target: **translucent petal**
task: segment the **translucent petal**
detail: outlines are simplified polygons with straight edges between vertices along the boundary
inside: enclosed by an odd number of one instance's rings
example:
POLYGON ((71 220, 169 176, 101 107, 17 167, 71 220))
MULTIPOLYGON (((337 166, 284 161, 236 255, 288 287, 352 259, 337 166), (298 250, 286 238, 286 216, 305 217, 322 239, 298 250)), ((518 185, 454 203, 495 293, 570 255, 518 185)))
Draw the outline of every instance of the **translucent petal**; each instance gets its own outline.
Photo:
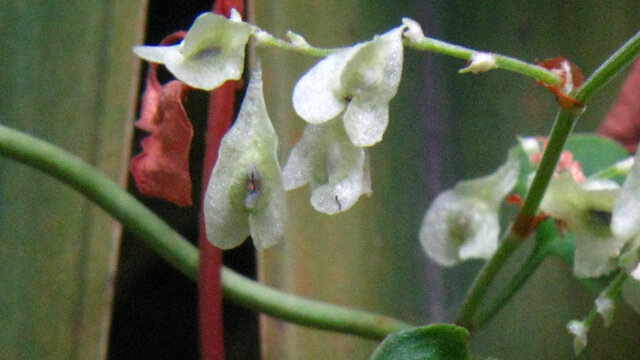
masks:
POLYGON ((132 51, 139 57, 145 60, 150 62, 161 63, 165 63, 165 57, 169 53, 173 53, 178 54, 181 46, 179 43, 178 45, 164 46, 135 46, 132 51))
POLYGON ((509 151, 507 161, 493 173, 489 175, 475 179, 463 181, 456 184, 456 192, 462 195, 482 199, 497 209, 500 205, 502 201, 512 190, 517 182, 520 168, 520 148, 516 147, 509 151))
POLYGON ((428 256, 440 264, 446 266, 452 266, 463 260, 471 258, 490 258, 497 249, 500 229, 498 218, 499 207, 504 198, 514 188, 518 177, 520 148, 515 148, 509 152, 508 161, 493 174, 477 179, 459 182, 455 187, 440 194, 432 203, 424 218, 420 232, 421 243, 428 256))
POLYGON ((361 98, 361 101, 382 101, 387 102, 396 94, 402 73, 403 57, 402 32, 406 26, 400 26, 385 33, 364 44, 348 61, 341 75, 341 84, 343 95, 348 98, 361 98))
POLYGON ((567 328, 570 333, 574 336, 574 352, 576 356, 580 354, 582 350, 586 347, 587 343, 587 337, 589 329, 583 321, 572 320, 567 324, 567 328))
POLYGON ((598 296, 595 301, 597 312, 602 316, 604 321, 605 327, 609 327, 612 324, 615 311, 615 304, 612 298, 611 299, 604 291, 598 296))
POLYGON ((283 171, 283 181, 287 189, 294 188, 311 181, 312 191, 311 202, 315 209, 324 213, 331 214, 344 211, 353 206, 361 195, 371 193, 371 184, 368 158, 364 149, 354 146, 350 141, 339 121, 334 121, 319 125, 309 125, 305 128, 302 139, 295 146, 283 171))
POLYGON ((362 147, 368 147, 373 145, 382 140, 382 138, 388 124, 388 103, 384 102, 362 102, 358 99, 354 99, 348 106, 343 119, 346 132, 354 145, 362 147))
POLYGON ((293 91, 293 105, 294 109, 298 115, 311 124, 318 124, 332 119, 342 112, 346 105, 346 101, 340 90, 340 75, 348 59, 355 54, 362 45, 356 45, 337 52, 328 56, 319 62, 306 73, 296 84, 293 91))
POLYGON ((434 201, 424 217, 419 237, 423 248, 431 259, 444 266, 452 266, 465 259, 474 258, 489 258, 496 250, 498 243, 499 227, 497 213, 488 207, 484 202, 459 195, 454 189, 441 193, 434 201))
POLYGON ((156 62, 164 63, 168 70, 178 79, 195 88, 207 90, 212 90, 228 80, 236 80, 241 77, 244 65, 245 48, 253 27, 247 23, 230 20, 222 16, 211 13, 204 13, 197 18, 184 39, 179 45, 169 46, 141 46, 133 48, 135 53, 145 59, 156 62))
POLYGON ((258 212, 252 213, 249 217, 250 230, 255 247, 259 250, 272 246, 278 243, 283 236, 287 213, 286 212, 286 199, 284 189, 280 186, 271 191, 269 196, 270 200, 266 208, 258 212))
POLYGON ((630 239, 640 234, 640 151, 635 156, 634 164, 630 170, 622 187, 618 198, 613 209, 612 218, 612 229, 615 235, 623 239, 630 239))
POLYGON ((597 277, 609 274, 617 268, 617 258, 620 254, 620 250, 623 246, 623 242, 615 238, 610 232, 606 232, 574 231, 575 246, 574 267, 574 274, 579 277, 597 277))
POLYGON ((291 190, 304 185, 310 181, 312 169, 312 160, 313 154, 318 145, 321 134, 320 127, 310 125, 304 129, 303 136, 294 147, 291 152, 288 160, 284 167, 282 175, 283 179, 283 183, 285 190, 291 190))
POLYGON ((311 198, 311 203, 316 210, 331 215, 351 208, 363 194, 369 195, 371 193, 370 180, 367 164, 368 160, 363 149, 357 149, 358 153, 355 162, 343 164, 345 168, 349 167, 346 177, 344 174, 344 168, 329 174, 329 183, 322 184, 313 188, 311 198))
POLYGON ((563 172, 552 180, 539 208, 555 218, 563 220, 575 236, 575 250, 574 273, 580 277, 595 277, 607 274, 616 268, 618 255, 626 242, 612 235, 610 225, 611 211, 618 196, 619 187, 615 182, 606 180, 588 181, 581 183, 577 183, 569 172, 563 172))
POLYGON ((256 247, 261 248, 274 244, 283 236, 286 207, 280 169, 276 158, 277 138, 267 114, 262 93, 261 73, 258 69, 253 75, 245 96, 239 115, 234 125, 222 139, 218 160, 213 170, 205 196, 204 207, 205 221, 208 239, 215 246, 225 249, 239 245, 250 234, 255 239, 256 247))

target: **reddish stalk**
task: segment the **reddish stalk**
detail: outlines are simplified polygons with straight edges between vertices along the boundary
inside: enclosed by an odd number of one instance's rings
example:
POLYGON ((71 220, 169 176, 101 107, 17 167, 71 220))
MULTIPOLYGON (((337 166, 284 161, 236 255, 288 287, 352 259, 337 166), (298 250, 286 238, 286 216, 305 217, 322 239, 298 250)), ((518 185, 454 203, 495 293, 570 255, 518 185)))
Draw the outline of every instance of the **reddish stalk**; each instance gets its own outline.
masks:
MULTIPOLYGON (((200 226, 199 247, 200 253, 199 284, 199 317, 201 356, 202 360, 224 360, 224 352, 223 321, 222 302, 222 289, 220 279, 220 274, 222 263, 222 251, 209 243, 207 239, 204 224, 204 218, 201 207, 200 218, 200 226)), ((223 136, 232 125, 234 113, 234 102, 236 90, 241 86, 239 81, 228 81, 212 92, 209 107, 203 172, 202 197, 207 186, 212 169, 217 159, 219 145, 223 136)), ((213 11, 218 14, 229 16, 232 7, 244 16, 244 4, 242 0, 219 0, 214 3, 213 11)))

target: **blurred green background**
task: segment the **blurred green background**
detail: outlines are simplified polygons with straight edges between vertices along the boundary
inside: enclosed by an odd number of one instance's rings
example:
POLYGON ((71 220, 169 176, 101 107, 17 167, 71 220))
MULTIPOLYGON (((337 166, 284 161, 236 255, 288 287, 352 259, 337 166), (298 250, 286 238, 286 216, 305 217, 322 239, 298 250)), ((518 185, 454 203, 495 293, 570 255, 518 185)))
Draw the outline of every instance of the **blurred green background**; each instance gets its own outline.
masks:
MULTIPOLYGON (((330 217, 311 211, 308 186, 290 193, 291 220, 286 242, 259 255, 259 278, 277 287, 305 296, 388 314, 419 324, 452 320, 480 262, 470 262, 449 270, 427 261, 416 236, 429 201, 458 180, 487 174, 503 162, 517 135, 548 135, 557 107, 553 95, 528 78, 498 70, 476 76, 456 74, 464 61, 407 49, 403 78, 397 97, 391 102, 390 123, 383 142, 371 150, 373 194, 342 215, 330 217)), ((0 3, 0 121, 52 141, 101 167, 114 179, 123 178, 128 162, 129 145, 139 68, 129 49, 142 41, 146 2, 46 3, 16 0, 0 3)), ((0 159, 0 349, 3 357, 21 359, 64 359, 105 358, 119 229, 109 217, 63 185, 11 161, 0 159)), ((564 55, 580 66, 587 75, 640 27, 640 3, 636 1, 506 1, 478 2, 450 1, 264 0, 250 3, 254 22, 280 37, 290 28, 317 46, 349 45, 400 24, 403 15, 419 21, 427 35, 482 50, 495 51, 529 61, 564 55)), ((195 287, 125 236, 120 263, 110 358, 197 358, 195 287)), ((568 320, 585 316, 595 296, 572 279, 568 265, 553 260, 546 262, 517 296, 472 342, 473 352, 505 359, 573 358, 571 340, 564 327, 568 320)), ((263 317, 260 322, 262 358, 269 359, 366 359, 376 345, 373 341, 301 328, 263 317)), ((275 50, 259 50, 264 65, 265 91, 269 113, 281 138, 282 163, 305 125, 291 109, 291 92, 295 82, 316 60, 275 50)), ((580 359, 638 359, 640 321, 622 305, 611 329, 603 329, 600 320, 590 334, 589 346, 580 359)), ((157 43, 165 34, 188 27, 197 13, 211 8, 211 1, 150 1, 147 43, 157 43)), ((254 314, 228 306, 226 321, 228 359, 254 359, 259 356, 254 314)), ((595 130, 610 108, 624 76, 620 76, 594 97, 575 129, 583 133, 595 130)), ((189 238, 195 239, 196 210, 183 210, 147 198, 146 203, 167 218, 189 238)), ((251 274, 253 258, 251 245, 226 253, 226 262, 251 274)), ((194 93, 187 104, 197 129, 202 130, 206 94, 194 93)), ((192 164, 200 163, 201 150, 195 144, 192 164)))

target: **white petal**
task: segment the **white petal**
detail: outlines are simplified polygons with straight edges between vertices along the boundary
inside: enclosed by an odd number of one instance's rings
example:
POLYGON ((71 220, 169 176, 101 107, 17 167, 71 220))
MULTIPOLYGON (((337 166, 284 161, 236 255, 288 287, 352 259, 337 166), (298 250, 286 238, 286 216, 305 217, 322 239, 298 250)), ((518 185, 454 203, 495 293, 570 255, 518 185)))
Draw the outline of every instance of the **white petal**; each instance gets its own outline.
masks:
POLYGON ((177 56, 175 54, 180 54, 179 50, 181 46, 179 43, 178 45, 164 46, 135 46, 132 51, 138 56, 143 59, 147 61, 164 64, 166 56, 173 57, 177 56))
POLYGON ((357 98, 349 103, 343 119, 345 129, 351 141, 355 146, 364 147, 368 147, 373 145, 382 140, 383 135, 388 125, 388 104, 384 103, 366 102, 362 103, 357 98))
POLYGON ((340 164, 340 168, 329 174, 329 182, 316 187, 312 190, 311 203, 316 210, 330 215, 347 210, 352 207, 363 194, 369 195, 371 193, 370 180, 366 155, 364 149, 355 149, 358 153, 354 162, 346 162, 348 155, 341 159, 346 163, 340 164), (343 172, 348 169, 346 177, 343 172))
POLYGON ((503 200, 512 190, 516 184, 518 179, 520 167, 520 149, 514 148, 509 151, 507 161, 493 173, 480 178, 462 181, 457 183, 455 188, 457 193, 466 196, 484 200, 493 207, 497 209, 501 204, 503 200))
POLYGON ((578 231, 574 233, 575 244, 574 267, 574 274, 579 277, 597 277, 609 274, 617 268, 617 258, 620 254, 620 250, 624 244, 624 242, 615 238, 611 233, 601 234, 596 231, 595 233, 591 231, 578 231))
POLYGON ((315 209, 326 214, 333 214, 344 211, 353 206, 361 195, 371 193, 371 185, 368 155, 364 149, 354 146, 349 139, 340 121, 335 120, 321 125, 309 125, 305 128, 302 139, 295 146, 283 171, 283 181, 286 188, 294 188, 310 181, 312 186, 311 202, 315 209))
POLYGON ((640 164, 640 152, 637 152, 634 158, 634 165, 632 166, 622 187, 618 198, 613 209, 612 218, 612 229, 615 235, 626 240, 630 239, 640 234, 640 164))
POLYGON ((284 237, 286 217, 287 217, 286 204, 286 197, 283 187, 277 187, 270 192, 269 198, 269 202, 266 208, 258 212, 252 213, 249 217, 250 232, 255 246, 258 251, 276 244, 284 237))
POLYGON ((614 300, 607 296, 606 292, 602 292, 595 301, 597 312, 602 316, 604 321, 605 327, 609 327, 612 324, 615 311, 615 305, 614 300))
POLYGON ((452 266, 465 259, 474 258, 489 258, 495 251, 498 244, 499 225, 496 211, 488 207, 486 203, 461 196, 453 190, 449 190, 440 194, 431 205, 424 218, 419 236, 423 248, 431 259, 444 266, 452 266))
POLYGON ((274 244, 283 234, 284 220, 286 216, 286 207, 280 169, 276 158, 277 138, 267 114, 262 92, 261 72, 257 70, 253 75, 249 85, 238 117, 234 125, 222 139, 218 160, 213 170, 207 189, 203 206, 208 239, 213 245, 224 249, 236 246, 243 242, 250 232, 258 248, 262 248, 274 244))
POLYGON ((406 26, 400 26, 385 33, 364 44, 348 61, 341 75, 341 84, 343 96, 354 99, 359 98, 363 102, 367 101, 376 102, 388 102, 396 94, 402 73, 403 57, 402 32, 406 26))
POLYGON ((282 175, 284 188, 288 191, 304 185, 309 182, 311 178, 313 153, 318 149, 319 143, 319 139, 322 135, 322 130, 316 126, 309 125, 304 129, 303 136, 293 148, 284 167, 282 175))
POLYGON ((580 354, 582 350, 586 347, 587 343, 587 336, 589 328, 582 321, 572 320, 567 324, 567 328, 574 337, 574 351, 576 355, 580 354))
POLYGON ((306 121, 313 124, 318 124, 332 119, 345 109, 346 101, 340 90, 340 74, 349 58, 358 50, 361 45, 356 46, 344 49, 330 55, 319 62, 306 73, 296 84, 293 91, 293 106, 296 113, 306 121))

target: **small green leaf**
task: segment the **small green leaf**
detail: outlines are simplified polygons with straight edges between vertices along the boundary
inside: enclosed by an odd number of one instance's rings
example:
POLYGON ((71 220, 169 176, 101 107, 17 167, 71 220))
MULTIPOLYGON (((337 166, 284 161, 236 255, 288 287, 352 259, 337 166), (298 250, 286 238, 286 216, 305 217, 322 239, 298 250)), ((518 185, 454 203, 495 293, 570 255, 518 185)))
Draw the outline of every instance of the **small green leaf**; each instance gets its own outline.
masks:
POLYGON ((570 137, 565 148, 573 153, 575 160, 579 161, 582 169, 585 176, 589 176, 628 157, 629 153, 618 143, 606 138, 597 135, 577 134, 570 137))
POLYGON ((468 342, 469 334, 466 329, 454 325, 444 324, 437 324, 409 330, 393 333, 386 338, 378 347, 371 356, 370 360, 466 360, 471 359, 468 342))

